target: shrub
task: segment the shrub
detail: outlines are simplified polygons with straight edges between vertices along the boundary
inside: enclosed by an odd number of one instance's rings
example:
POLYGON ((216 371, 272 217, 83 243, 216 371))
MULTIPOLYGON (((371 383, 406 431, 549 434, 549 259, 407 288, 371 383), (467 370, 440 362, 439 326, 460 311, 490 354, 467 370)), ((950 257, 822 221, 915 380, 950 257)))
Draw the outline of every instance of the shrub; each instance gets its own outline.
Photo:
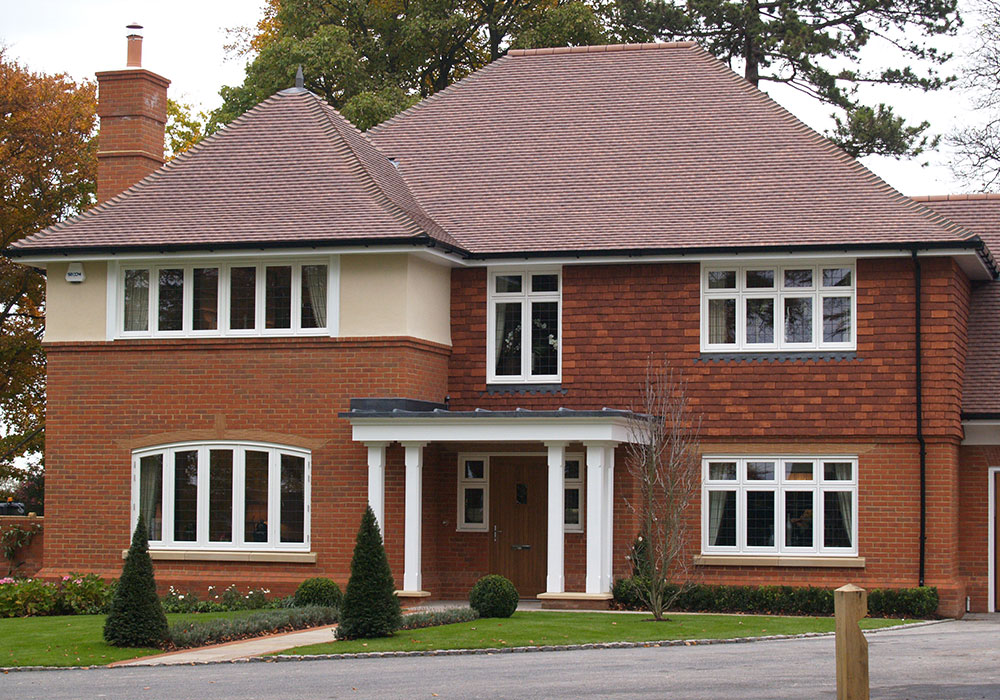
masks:
POLYGON ((83 575, 71 573, 62 578, 59 590, 58 614, 98 614, 108 612, 116 588, 115 584, 108 584, 100 577, 95 574, 87 574, 83 575))
POLYGON ((478 613, 471 608, 453 608, 444 610, 413 613, 403 616, 401 630, 411 630, 457 623, 474 621, 480 617, 478 613))
POLYGON ((59 591, 57 585, 37 579, 28 579, 16 580, 8 577, 0 580, 0 617, 21 617, 57 614, 59 603, 59 591))
POLYGON ((162 645, 167 635, 167 622, 160 600, 157 595, 152 563, 149 553, 145 521, 140 515, 123 568, 122 575, 116 590, 104 628, 104 640, 115 646, 134 647, 149 647, 162 645))
POLYGON ((395 585, 385 552, 378 524, 370 505, 363 514, 351 563, 351 575, 343 598, 340 624, 337 631, 338 638, 344 639, 381 637, 390 635, 402 625, 400 603, 394 592, 395 585))
POLYGON ((323 606, 340 607, 343 596, 338 584, 331 579, 323 577, 315 577, 304 580, 298 587, 294 596, 296 606, 318 605, 323 606))
POLYGON ((169 631, 169 641, 172 646, 178 648, 188 648, 249 638, 273 633, 297 630, 336 623, 340 612, 335 608, 329 607, 309 606, 298 608, 260 611, 245 616, 233 618, 219 618, 203 621, 192 621, 174 624, 169 631))
POLYGON ((875 617, 903 617, 924 618, 931 617, 936 610, 939 602, 936 587, 924 587, 897 589, 878 589, 868 592, 868 603, 869 615, 875 617))
POLYGON ((485 576, 477 581, 470 591, 469 599, 471 607, 478 612, 481 617, 488 618, 503 618, 510 617, 516 610, 519 600, 518 592, 511 581, 502 576, 493 574, 485 576))

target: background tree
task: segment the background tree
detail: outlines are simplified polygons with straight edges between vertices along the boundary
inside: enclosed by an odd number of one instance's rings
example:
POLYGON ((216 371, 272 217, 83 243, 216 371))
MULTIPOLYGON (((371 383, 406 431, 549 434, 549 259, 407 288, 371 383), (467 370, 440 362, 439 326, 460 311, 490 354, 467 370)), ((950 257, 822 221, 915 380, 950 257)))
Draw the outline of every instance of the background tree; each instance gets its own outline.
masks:
POLYGON ((169 160, 192 147, 205 137, 205 125, 209 116, 204 112, 195 112, 194 106, 168 98, 167 103, 167 120, 165 126, 165 157, 169 160))
MULTIPOLYGON (((94 84, 87 82, 77 83, 66 76, 33 73, 13 60, 0 47, 0 250, 29 234, 57 222, 90 206, 94 200, 96 165, 96 109, 94 84)), ((15 458, 42 451, 44 432, 45 364, 41 346, 44 306, 44 277, 37 271, 0 256, 0 478, 11 476, 15 458)))
POLYGON ((982 124, 959 129, 949 135, 948 142, 955 150, 955 157, 952 163, 952 171, 969 187, 981 191, 995 191, 1000 189, 1000 0, 980 0, 975 7, 982 21, 976 32, 976 47, 968 57, 962 82, 971 95, 974 108, 985 118, 982 124))
POLYGON ((629 421, 630 442, 626 446, 626 462, 628 470, 638 487, 638 499, 626 501, 639 520, 639 537, 633 548, 634 563, 640 575, 636 580, 643 604, 659 621, 688 580, 689 565, 683 554, 687 541, 687 510, 700 484, 700 417, 693 416, 685 383, 667 364, 657 365, 651 361, 648 365, 638 404, 633 409, 635 414, 629 421), (674 589, 667 583, 681 584, 674 589), (641 549, 642 559, 636 556, 641 549))

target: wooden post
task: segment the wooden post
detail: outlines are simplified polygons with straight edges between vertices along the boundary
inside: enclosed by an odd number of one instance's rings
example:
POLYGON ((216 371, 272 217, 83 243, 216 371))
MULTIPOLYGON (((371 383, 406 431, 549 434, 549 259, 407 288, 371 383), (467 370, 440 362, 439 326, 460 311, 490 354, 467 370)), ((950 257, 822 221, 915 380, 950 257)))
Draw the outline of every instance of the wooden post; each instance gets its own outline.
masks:
POLYGON ((835 590, 836 666, 837 696, 838 700, 869 700, 869 679, 868 644, 858 625, 859 621, 867 615, 867 592, 851 583, 835 590))

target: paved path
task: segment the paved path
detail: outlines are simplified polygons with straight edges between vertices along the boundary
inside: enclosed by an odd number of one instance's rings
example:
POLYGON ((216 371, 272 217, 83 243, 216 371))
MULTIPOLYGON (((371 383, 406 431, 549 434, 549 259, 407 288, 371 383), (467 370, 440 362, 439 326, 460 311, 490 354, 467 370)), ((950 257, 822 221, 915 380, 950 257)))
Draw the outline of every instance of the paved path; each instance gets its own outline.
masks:
MULTIPOLYGON (((219 700, 350 698, 550 698, 572 700, 583 698, 681 698, 692 700, 737 698, 749 700, 835 698, 833 637, 723 645, 574 651, 542 653, 360 659, 54 671, 16 672, 0 677, 0 697, 61 700, 71 698, 149 699, 208 698, 219 700)), ((994 617, 885 632, 869 636, 873 698, 954 700, 1000 698, 1000 617, 994 617)))

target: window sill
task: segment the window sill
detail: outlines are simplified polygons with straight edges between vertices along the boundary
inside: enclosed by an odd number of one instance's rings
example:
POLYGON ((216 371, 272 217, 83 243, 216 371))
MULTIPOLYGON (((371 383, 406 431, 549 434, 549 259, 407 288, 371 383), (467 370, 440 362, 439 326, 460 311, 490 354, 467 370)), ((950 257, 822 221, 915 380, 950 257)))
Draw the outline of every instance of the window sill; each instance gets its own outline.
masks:
MULTIPOLYGON (((253 563, 264 562, 299 563, 314 564, 317 560, 316 552, 250 551, 218 550, 192 550, 150 549, 149 554, 152 560, 177 561, 214 561, 249 562, 253 563)), ((122 559, 126 557, 128 550, 122 550, 122 559)))
POLYGON ((857 353, 853 350, 832 351, 814 350, 790 351, 745 351, 725 352, 702 351, 696 362, 783 362, 795 362, 818 361, 826 362, 839 361, 858 361, 857 353))
POLYGON ((486 393, 490 395, 501 394, 566 394, 567 390, 562 388, 561 384, 557 383, 513 383, 509 384, 497 383, 486 383, 486 393))
POLYGON ((694 557, 694 564, 700 566, 753 566, 798 567, 849 568, 865 568, 865 558, 861 557, 771 555, 741 555, 703 554, 694 557))

